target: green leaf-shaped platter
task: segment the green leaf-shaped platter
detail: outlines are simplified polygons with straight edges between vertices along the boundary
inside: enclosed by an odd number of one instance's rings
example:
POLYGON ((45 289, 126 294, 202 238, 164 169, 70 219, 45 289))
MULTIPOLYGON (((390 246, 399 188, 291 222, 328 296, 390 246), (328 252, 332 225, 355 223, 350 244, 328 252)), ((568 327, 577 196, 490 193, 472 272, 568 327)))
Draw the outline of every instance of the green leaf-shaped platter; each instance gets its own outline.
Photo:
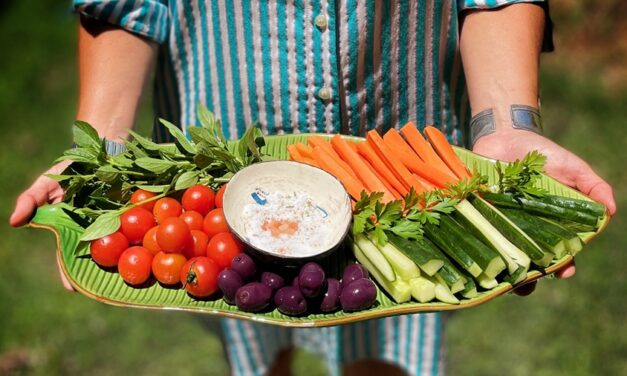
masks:
MULTIPOLYGON (((88 244, 79 242, 83 229, 70 218, 64 208, 69 208, 64 203, 40 207, 29 226, 51 230, 56 234, 57 249, 62 271, 75 289, 90 298, 112 305, 139 308, 180 310, 255 321, 284 326, 297 327, 318 327, 338 325, 380 317, 412 313, 454 310, 472 307, 487 302, 512 290, 512 285, 504 282, 491 290, 479 293, 477 297, 470 299, 464 299, 457 305, 436 302, 430 303, 419 303, 414 301, 400 304, 393 302, 383 291, 379 290, 376 303, 372 308, 363 311, 348 313, 341 311, 330 314, 314 313, 300 317, 291 317, 282 314, 275 309, 260 313, 247 313, 227 304, 219 297, 207 300, 198 300, 191 298, 182 288, 166 288, 157 283, 148 284, 140 289, 127 286, 115 271, 104 270, 91 260, 88 249, 88 244)), ((308 134, 275 136, 267 137, 264 152, 280 159, 287 159, 287 145, 306 141, 308 134)), ((495 181, 494 161, 484 158, 464 149, 456 148, 458 155, 470 168, 488 176, 491 181, 495 181)), ((540 185, 551 193, 568 197, 588 199, 586 196, 548 177, 543 177, 540 185)), ((522 284, 527 283, 553 273, 571 261, 573 256, 565 256, 542 271, 530 271, 522 284)), ((341 249, 326 262, 331 274, 337 274, 340 264, 353 257, 348 251, 341 249)), ((605 228, 610 216, 606 216, 597 232, 580 234, 585 243, 589 242, 605 228)))

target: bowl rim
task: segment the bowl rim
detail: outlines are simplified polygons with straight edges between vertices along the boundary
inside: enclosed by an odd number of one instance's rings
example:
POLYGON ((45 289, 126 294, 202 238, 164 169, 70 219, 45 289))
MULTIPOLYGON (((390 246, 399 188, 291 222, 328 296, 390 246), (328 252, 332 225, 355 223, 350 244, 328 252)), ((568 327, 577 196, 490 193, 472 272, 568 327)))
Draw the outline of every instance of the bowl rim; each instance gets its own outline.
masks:
MULTIPOLYGON (((351 228, 352 220, 352 208, 350 195, 340 180, 333 175, 321 168, 304 163, 290 160, 270 160, 268 161, 263 161, 252 164, 243 168, 233 175, 227 184, 223 198, 223 211, 226 197, 229 190, 229 185, 233 178, 250 167, 258 166, 264 164, 271 164, 275 163, 286 164, 295 164, 301 167, 312 169, 322 173, 337 182, 342 189, 347 207, 349 211, 349 218, 337 242, 328 248, 313 255, 301 256, 296 256, 282 255, 264 250, 252 244, 243 237, 230 223, 227 215, 227 211, 224 211, 225 221, 232 234, 245 244, 247 249, 251 249, 261 254, 264 258, 268 258, 291 262, 302 262, 323 257, 329 254, 338 248, 345 240, 351 228)), ((290 266, 288 263, 284 266, 290 266)))

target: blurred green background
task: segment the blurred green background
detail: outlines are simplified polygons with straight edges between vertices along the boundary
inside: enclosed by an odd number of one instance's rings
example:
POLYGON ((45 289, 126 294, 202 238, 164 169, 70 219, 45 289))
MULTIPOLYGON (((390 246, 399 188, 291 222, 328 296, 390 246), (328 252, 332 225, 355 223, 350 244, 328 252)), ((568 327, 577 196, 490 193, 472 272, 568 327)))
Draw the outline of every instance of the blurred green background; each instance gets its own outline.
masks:
MULTIPOLYGON (((0 125, 2 132, 0 154, 0 273, 0 373, 37 375, 66 374, 228 374, 228 370, 214 320, 185 313, 144 311, 111 307, 65 291, 58 280, 54 255, 55 242, 52 234, 40 230, 12 229, 7 224, 16 196, 71 143, 70 128, 76 105, 75 17, 69 13, 66 1, 5 1, 0 2, 0 125)), ((535 293, 526 298, 506 296, 479 307, 451 315, 447 323, 448 366, 451 375, 620 375, 627 371, 627 301, 627 279, 623 269, 627 264, 624 204, 627 196, 627 174, 623 173, 627 152, 627 20, 627 5, 619 0, 589 1, 562 0, 551 3, 555 25, 556 52, 543 56, 542 95, 545 126, 550 137, 586 159, 604 177, 613 184, 620 211, 607 230, 577 257, 578 273, 571 281, 543 280, 535 293)), ((311 355, 299 351, 294 367, 295 374, 321 374, 321 363, 311 355)), ((151 123, 149 104, 145 104, 140 121, 140 132, 146 134, 151 123)))

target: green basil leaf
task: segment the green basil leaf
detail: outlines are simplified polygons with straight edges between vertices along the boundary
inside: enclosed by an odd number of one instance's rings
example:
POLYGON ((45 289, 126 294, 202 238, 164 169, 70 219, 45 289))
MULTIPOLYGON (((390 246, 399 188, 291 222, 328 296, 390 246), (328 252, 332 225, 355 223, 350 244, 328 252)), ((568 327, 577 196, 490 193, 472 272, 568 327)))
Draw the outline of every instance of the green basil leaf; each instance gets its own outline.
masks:
POLYGON ((202 127, 208 129, 213 137, 217 139, 221 145, 226 145, 227 142, 224 136, 222 129, 221 122, 215 118, 214 114, 207 109, 207 107, 202 104, 198 105, 197 113, 202 127))
POLYGON ((73 132, 74 143, 80 147, 85 148, 89 148, 94 150, 98 152, 101 151, 101 140, 97 132, 91 125, 86 122, 82 121, 74 121, 73 132))
POLYGON ((176 181, 174 188, 176 191, 186 189, 194 185, 198 182, 198 178, 200 173, 199 171, 187 171, 180 175, 176 181))
POLYGON ((166 160, 146 157, 138 158, 135 162, 138 166, 144 169, 157 174, 162 174, 166 172, 170 168, 176 165, 175 163, 166 160))
POLYGON ((79 240, 84 241, 89 241, 100 238, 104 236, 109 235, 115 232, 119 229, 120 225, 120 212, 116 210, 117 211, 108 212, 100 216, 87 228, 79 240))
POLYGON ((171 184, 166 184, 162 185, 137 185, 137 188, 145 190, 150 192, 157 193, 162 193, 166 192, 169 188, 171 184))
POLYGON ((178 146, 180 146, 181 151, 190 154, 196 154, 196 149, 192 143, 188 140, 183 131, 173 124, 163 119, 159 119, 160 121, 169 131, 175 138, 178 146))

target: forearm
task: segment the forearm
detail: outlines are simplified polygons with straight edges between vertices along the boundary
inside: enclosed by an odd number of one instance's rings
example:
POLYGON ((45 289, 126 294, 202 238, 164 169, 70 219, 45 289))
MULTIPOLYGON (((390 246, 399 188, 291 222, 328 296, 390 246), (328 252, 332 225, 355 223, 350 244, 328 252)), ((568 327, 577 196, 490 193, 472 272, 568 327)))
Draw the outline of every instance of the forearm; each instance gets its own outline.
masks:
POLYGON ((490 11, 472 11, 465 15, 462 23, 460 45, 462 58, 467 84, 472 115, 487 109, 493 109, 497 130, 511 127, 510 105, 517 104, 538 107, 538 69, 544 28, 545 16, 542 8, 533 4, 522 3, 503 7, 490 11))
POLYGON ((78 42, 79 74, 79 98, 77 119, 89 122, 96 128, 100 136, 113 141, 128 137, 128 130, 133 127, 143 90, 150 74, 152 65, 156 55, 157 45, 154 43, 123 30, 94 20, 83 19, 80 26, 78 42))

